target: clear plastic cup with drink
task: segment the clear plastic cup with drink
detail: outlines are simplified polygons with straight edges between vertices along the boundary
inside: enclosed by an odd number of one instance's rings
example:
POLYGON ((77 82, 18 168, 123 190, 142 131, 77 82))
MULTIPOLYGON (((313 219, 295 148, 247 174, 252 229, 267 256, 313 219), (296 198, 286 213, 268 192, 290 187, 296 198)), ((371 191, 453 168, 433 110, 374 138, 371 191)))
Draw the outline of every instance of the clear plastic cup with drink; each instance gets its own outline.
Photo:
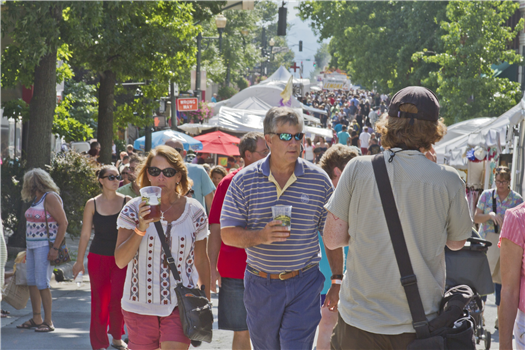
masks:
POLYGON ((277 206, 272 206, 272 210, 273 220, 279 220, 283 223, 280 225, 287 227, 288 230, 291 230, 291 228, 292 206, 284 205, 275 205, 277 206))
POLYGON ((141 196, 143 202, 146 202, 146 205, 150 206, 150 213, 144 216, 144 219, 147 220, 154 219, 154 221, 159 221, 161 217, 161 212, 160 208, 161 200, 161 196, 162 188, 155 186, 147 186, 149 187, 144 187, 140 189, 141 196))

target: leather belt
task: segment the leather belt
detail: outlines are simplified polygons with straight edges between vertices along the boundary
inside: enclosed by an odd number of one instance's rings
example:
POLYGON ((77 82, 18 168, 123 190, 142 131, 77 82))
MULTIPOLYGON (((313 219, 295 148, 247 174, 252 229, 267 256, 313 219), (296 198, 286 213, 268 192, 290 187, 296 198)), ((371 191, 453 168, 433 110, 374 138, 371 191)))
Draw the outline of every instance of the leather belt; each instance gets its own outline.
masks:
POLYGON ((318 265, 317 263, 314 264, 310 264, 303 268, 299 270, 282 272, 278 274, 269 274, 267 272, 257 270, 249 265, 247 265, 247 270, 251 273, 255 275, 266 279, 269 275, 271 280, 272 279, 287 280, 294 277, 299 276, 300 272, 304 272, 318 265))

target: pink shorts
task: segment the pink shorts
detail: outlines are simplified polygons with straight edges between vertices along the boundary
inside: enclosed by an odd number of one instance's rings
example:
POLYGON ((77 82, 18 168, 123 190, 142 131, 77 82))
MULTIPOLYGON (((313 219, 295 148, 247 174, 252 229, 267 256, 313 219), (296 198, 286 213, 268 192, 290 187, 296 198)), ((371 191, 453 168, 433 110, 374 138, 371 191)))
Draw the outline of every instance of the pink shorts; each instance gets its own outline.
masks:
POLYGON ((169 316, 163 317, 138 314, 122 310, 129 338, 128 348, 132 350, 152 350, 159 349, 161 343, 169 341, 184 343, 189 345, 191 340, 184 335, 180 318, 178 307, 177 306, 169 316))

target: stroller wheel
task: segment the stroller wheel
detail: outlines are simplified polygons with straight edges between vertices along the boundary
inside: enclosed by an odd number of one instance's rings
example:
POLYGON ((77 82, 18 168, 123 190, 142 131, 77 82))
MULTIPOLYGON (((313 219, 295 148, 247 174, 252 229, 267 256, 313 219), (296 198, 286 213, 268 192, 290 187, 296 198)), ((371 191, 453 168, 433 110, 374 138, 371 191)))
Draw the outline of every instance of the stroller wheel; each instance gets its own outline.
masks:
POLYGON ((485 333, 485 340, 484 338, 485 346, 485 350, 489 350, 491 345, 491 333, 487 331, 485 333))

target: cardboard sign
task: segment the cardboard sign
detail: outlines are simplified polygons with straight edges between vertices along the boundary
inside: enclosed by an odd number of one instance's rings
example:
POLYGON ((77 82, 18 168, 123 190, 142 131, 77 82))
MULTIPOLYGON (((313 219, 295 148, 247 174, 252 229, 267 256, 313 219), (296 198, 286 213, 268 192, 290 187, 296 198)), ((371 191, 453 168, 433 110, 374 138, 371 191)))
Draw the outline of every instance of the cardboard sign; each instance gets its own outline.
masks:
POLYGON ((189 111, 197 111, 198 109, 198 99, 196 98, 178 98, 177 101, 177 111, 182 111, 180 112, 189 111))

